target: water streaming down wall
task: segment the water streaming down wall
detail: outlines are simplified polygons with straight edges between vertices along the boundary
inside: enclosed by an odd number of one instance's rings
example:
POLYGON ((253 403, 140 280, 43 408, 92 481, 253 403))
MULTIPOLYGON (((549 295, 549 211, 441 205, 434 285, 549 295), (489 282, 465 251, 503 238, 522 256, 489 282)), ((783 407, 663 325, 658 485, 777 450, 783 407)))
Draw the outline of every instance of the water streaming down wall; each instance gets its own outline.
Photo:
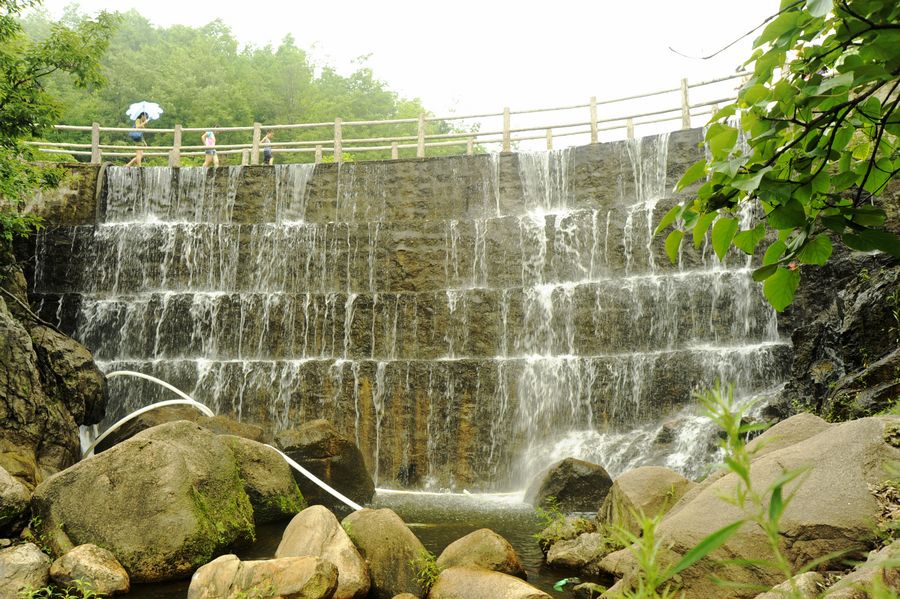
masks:
MULTIPOLYGON (((708 425, 694 413, 690 392, 717 379, 734 381, 742 395, 763 391, 782 378, 788 346, 778 338, 774 314, 763 302, 743 257, 729 255, 722 264, 705 248, 684 250, 679 265, 671 266, 653 232, 654 218, 670 207, 672 182, 699 154, 697 131, 554 152, 340 165, 255 167, 108 169, 102 219, 95 225, 50 228, 38 239, 32 277, 42 316, 59 322, 92 349, 102 369, 135 369, 167 380, 218 411, 277 430, 314 418, 327 417, 361 445, 379 485, 391 486, 414 471, 427 486, 502 490, 520 487, 528 476, 557 459, 573 454, 602 463, 613 473, 652 460, 697 475, 709 458, 708 425)), ((138 382, 114 379, 112 419, 166 395, 138 382)))

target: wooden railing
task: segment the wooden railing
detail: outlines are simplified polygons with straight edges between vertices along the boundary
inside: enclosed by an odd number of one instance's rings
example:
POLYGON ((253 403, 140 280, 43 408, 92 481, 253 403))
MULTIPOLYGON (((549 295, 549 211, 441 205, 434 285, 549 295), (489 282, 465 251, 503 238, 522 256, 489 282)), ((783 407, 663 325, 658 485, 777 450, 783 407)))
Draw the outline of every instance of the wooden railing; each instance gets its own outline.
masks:
POLYGON ((613 131, 624 132, 626 138, 634 138, 635 128, 653 124, 676 124, 676 128, 690 128, 694 117, 709 115, 717 111, 720 104, 733 101, 736 86, 732 85, 727 96, 690 102, 691 91, 742 78, 745 72, 692 84, 682 78, 679 86, 650 93, 599 101, 592 96, 587 103, 561 107, 514 111, 504 107, 503 112, 443 117, 420 115, 416 118, 370 121, 345 121, 338 117, 332 122, 241 126, 235 127, 200 127, 146 128, 141 130, 146 137, 171 135, 172 144, 137 146, 130 144, 101 143, 101 134, 128 134, 136 129, 123 127, 105 127, 95 122, 91 126, 55 125, 58 132, 90 132, 91 143, 36 141, 26 142, 44 152, 90 157, 90 162, 97 163, 106 158, 132 157, 139 148, 145 156, 167 156, 169 166, 179 166, 183 156, 202 156, 208 148, 203 145, 184 145, 184 134, 200 134, 211 129, 217 133, 243 133, 250 138, 245 143, 219 144, 215 147, 219 155, 241 154, 241 164, 259 164, 263 132, 269 130, 307 131, 326 128, 331 135, 323 139, 271 142, 272 154, 313 154, 314 162, 319 162, 329 152, 334 162, 342 162, 344 153, 359 152, 389 153, 392 159, 399 159, 400 151, 414 149, 416 157, 424 158, 428 148, 463 146, 467 155, 494 145, 504 152, 512 151, 514 144, 536 140, 545 140, 546 148, 551 150, 561 138, 581 137, 587 143, 598 143, 600 132, 613 131), (678 100, 667 104, 660 103, 661 108, 598 118, 599 108, 630 103, 677 94, 678 100), (415 124, 416 135, 400 135, 380 137, 346 137, 355 127, 415 124), (513 118, 526 121, 526 115, 575 113, 574 121, 512 127, 513 118), (466 121, 484 123, 484 119, 502 121, 493 131, 465 130, 466 121), (442 133, 427 133, 430 122, 448 125, 461 122, 461 130, 442 133))

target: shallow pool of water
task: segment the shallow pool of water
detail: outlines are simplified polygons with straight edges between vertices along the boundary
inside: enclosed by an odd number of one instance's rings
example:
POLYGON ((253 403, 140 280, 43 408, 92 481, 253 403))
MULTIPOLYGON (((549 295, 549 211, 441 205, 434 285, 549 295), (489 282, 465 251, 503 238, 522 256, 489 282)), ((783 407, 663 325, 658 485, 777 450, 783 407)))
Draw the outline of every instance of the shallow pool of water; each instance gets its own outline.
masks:
MULTIPOLYGON (((575 573, 548 569, 534 535, 541 525, 532 507, 521 502, 521 494, 483 495, 406 492, 379 490, 371 503, 365 507, 392 509, 404 520, 429 551, 438 556, 447 545, 471 532, 483 528, 488 528, 506 538, 516 550, 527 572, 529 583, 557 598, 572 597, 568 591, 561 592, 553 590, 553 583, 575 573)), ((273 557, 287 522, 257 527, 257 540, 252 546, 236 552, 242 559, 264 559, 273 557)), ((140 599, 186 599, 189 579, 170 583, 147 585, 135 585, 128 597, 140 599)))

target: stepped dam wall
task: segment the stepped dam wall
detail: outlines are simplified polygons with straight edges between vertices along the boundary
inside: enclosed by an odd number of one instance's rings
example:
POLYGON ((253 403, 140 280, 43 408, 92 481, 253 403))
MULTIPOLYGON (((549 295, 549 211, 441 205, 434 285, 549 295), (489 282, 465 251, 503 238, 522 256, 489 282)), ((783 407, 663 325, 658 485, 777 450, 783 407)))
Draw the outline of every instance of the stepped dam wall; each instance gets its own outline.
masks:
MULTIPOLYGON (((277 431, 316 418, 326 418, 360 445, 378 486, 511 491, 553 461, 572 454, 603 464, 613 474, 642 463, 660 463, 696 476, 710 459, 712 433, 697 413, 691 393, 718 380, 734 382, 740 395, 762 393, 785 380, 791 345, 779 336, 776 319, 751 277, 748 257, 734 253, 719 261, 705 242, 698 251, 688 243, 674 266, 664 254, 663 236, 652 237, 655 223, 676 200, 673 184, 702 153, 700 130, 690 130, 657 137, 547 152, 338 164, 195 168, 73 166, 65 187, 34 202, 48 224, 33 241, 27 267, 32 299, 41 316, 89 346, 102 370, 135 370, 167 380, 218 412, 277 431)), ((111 379, 108 423, 139 407, 171 396, 148 382, 111 379)))

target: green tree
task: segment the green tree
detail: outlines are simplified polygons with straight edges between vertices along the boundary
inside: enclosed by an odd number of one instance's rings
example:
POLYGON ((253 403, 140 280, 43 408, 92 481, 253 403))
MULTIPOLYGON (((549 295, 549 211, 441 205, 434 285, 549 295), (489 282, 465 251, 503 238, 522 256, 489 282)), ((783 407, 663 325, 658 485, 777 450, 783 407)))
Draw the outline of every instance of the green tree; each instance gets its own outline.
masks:
POLYGON ((83 20, 74 29, 58 23, 49 25, 44 38, 37 43, 24 35, 16 18, 24 9, 36 6, 40 0, 0 0, 0 245, 7 249, 15 236, 26 234, 39 224, 35 218, 21 212, 25 202, 37 189, 56 186, 62 173, 58 169, 33 163, 34 153, 21 141, 44 132, 60 116, 60 106, 44 88, 47 78, 58 72, 68 73, 76 87, 99 85, 103 80, 99 68, 99 59, 106 48, 114 19, 104 12, 94 20, 83 20))
POLYGON ((800 279, 800 265, 822 265, 829 259, 836 239, 853 249, 865 251, 879 250, 900 257, 900 239, 884 229, 885 213, 875 201, 900 169, 898 150, 900 83, 900 5, 894 0, 782 0, 781 10, 770 18, 754 44, 755 51, 745 64, 752 72, 740 90, 736 101, 714 114, 705 134, 709 157, 691 167, 677 184, 679 190, 704 179, 693 199, 671 209, 661 221, 658 232, 673 224, 675 228, 666 238, 666 248, 673 262, 687 230, 699 247, 711 226, 712 248, 721 260, 732 245, 752 256, 764 239, 769 243, 753 279, 764 282, 765 297, 779 312, 791 303, 800 279), (759 224, 742 231, 735 215, 750 202, 761 208, 759 224))

